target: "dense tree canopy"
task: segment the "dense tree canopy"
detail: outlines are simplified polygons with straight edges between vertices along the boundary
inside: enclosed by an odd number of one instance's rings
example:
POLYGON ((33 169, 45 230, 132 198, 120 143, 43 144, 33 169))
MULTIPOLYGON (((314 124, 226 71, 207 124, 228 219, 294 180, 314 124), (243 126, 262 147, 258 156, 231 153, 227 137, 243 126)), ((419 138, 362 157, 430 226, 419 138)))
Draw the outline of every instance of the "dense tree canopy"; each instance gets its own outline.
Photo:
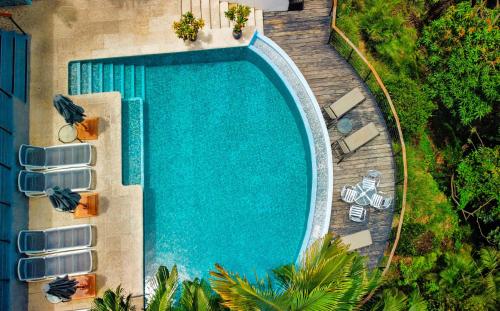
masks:
POLYGON ((463 210, 466 214, 477 218, 484 224, 491 228, 491 232, 483 232, 487 237, 490 242, 500 245, 500 233, 495 225, 499 223, 500 219, 500 208, 499 204, 500 200, 500 145, 493 148, 482 147, 471 153, 458 165, 457 172, 458 174, 456 183, 458 199, 458 207, 463 210))
POLYGON ((451 112, 463 125, 467 125, 491 113, 500 100, 500 93, 499 89, 500 81, 499 63, 500 59, 500 33, 496 18, 500 12, 499 8, 490 10, 480 3, 472 8, 469 2, 463 2, 450 8, 447 13, 424 28, 420 42, 426 53, 425 62, 428 68, 427 88, 431 98, 447 107, 451 112))

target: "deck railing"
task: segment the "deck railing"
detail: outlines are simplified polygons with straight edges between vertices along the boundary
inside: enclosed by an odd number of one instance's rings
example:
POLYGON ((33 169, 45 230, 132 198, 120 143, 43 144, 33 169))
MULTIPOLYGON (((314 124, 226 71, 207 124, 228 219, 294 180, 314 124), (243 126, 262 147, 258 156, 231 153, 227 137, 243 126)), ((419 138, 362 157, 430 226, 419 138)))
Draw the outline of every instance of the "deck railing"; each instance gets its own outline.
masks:
MULTIPOLYGON (((407 189, 407 164, 405 143, 397 111, 394 106, 391 97, 377 71, 364 55, 336 25, 337 13, 337 4, 338 0, 332 0, 331 19, 331 33, 328 43, 333 45, 336 49, 358 73, 365 81, 376 98, 383 115, 393 143, 394 159, 396 168, 395 173, 396 190, 395 193, 395 212, 399 212, 399 218, 395 236, 386 264, 382 273, 383 278, 389 269, 399 241, 405 213, 407 189)), ((365 298, 364 303, 370 299, 374 293, 374 291, 365 298)))

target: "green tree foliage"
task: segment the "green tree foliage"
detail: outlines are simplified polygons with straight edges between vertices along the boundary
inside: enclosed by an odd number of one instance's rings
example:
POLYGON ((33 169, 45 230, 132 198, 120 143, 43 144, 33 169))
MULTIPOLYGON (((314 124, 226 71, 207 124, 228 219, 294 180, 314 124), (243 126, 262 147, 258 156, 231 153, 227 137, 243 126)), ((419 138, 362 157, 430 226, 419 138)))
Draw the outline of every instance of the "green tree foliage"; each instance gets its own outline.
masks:
MULTIPOLYGON (((405 75, 401 74, 397 75, 386 75, 387 77, 384 81, 387 88, 390 92, 392 99, 396 105, 402 128, 405 134, 412 136, 416 136, 423 131, 426 127, 428 120, 436 108, 435 104, 431 101, 421 86, 416 80, 412 79, 405 75)), ((380 100, 385 100, 381 98, 380 100)))
POLYGON ((477 252, 471 252, 471 247, 466 245, 457 252, 442 252, 438 251, 422 256, 417 256, 399 261, 398 267, 399 273, 392 276, 386 284, 384 289, 375 299, 376 310, 423 310, 427 309, 432 310, 496 310, 500 299, 498 288, 500 284, 500 276, 498 272, 498 267, 500 260, 500 253, 495 248, 484 248, 477 252), (396 309, 397 305, 402 309, 396 309))
POLYGON ((120 286, 118 286, 115 291, 110 289, 106 290, 102 298, 98 298, 94 299, 93 304, 91 310, 94 311, 134 311, 137 309, 132 305, 131 300, 131 294, 125 297, 123 288, 120 286))
POLYGON ((471 153, 458 164, 456 185, 458 197, 458 207, 463 210, 467 218, 471 216, 475 217, 483 224, 485 224, 492 228, 487 234, 487 239, 498 246, 500 246, 500 238, 498 228, 493 224, 498 224, 500 220, 500 146, 496 146, 492 148, 482 147, 471 153))
POLYGON ((286 265, 273 270, 273 277, 262 279, 252 284, 244 277, 228 272, 220 266, 216 265, 217 271, 211 271, 213 289, 222 297, 223 305, 233 310, 352 310, 359 303, 366 293, 378 285, 378 274, 368 272, 363 258, 355 252, 348 252, 347 247, 341 244, 339 240, 328 235, 312 244, 299 265, 292 264, 286 265))
POLYGON ((371 310, 376 311, 401 311, 405 310, 412 311, 427 311, 427 304, 423 298, 420 295, 418 291, 413 291, 409 297, 403 292, 393 288, 383 290, 381 294, 379 294, 379 299, 376 303, 371 310))
POLYGON ((419 42, 426 52, 425 63, 428 68, 427 85, 427 90, 431 97, 448 108, 451 112, 463 125, 467 125, 490 114, 500 100, 500 93, 499 89, 500 81, 499 63, 500 55, 500 32, 497 24, 492 24, 500 12, 499 8, 489 9, 480 3, 472 8, 468 0, 452 7, 441 17, 425 27, 419 42))
POLYGON ((416 55, 415 51, 416 47, 417 32, 414 28, 408 27, 405 18, 401 12, 400 5, 400 1, 374 0, 368 0, 366 3, 366 9, 360 21, 361 31, 367 43, 379 57, 388 62, 397 70, 408 72, 416 69, 416 55))

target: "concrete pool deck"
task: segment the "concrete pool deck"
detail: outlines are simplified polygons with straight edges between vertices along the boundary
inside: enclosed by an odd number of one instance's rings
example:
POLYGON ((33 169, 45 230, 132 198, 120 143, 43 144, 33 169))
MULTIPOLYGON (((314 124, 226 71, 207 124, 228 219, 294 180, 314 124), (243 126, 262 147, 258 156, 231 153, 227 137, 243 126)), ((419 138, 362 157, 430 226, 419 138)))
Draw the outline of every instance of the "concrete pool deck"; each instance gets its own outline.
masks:
MULTIPOLYGON (((247 45, 256 28, 262 31, 262 11, 252 10, 251 22, 255 25, 246 27, 242 40, 233 40, 229 22, 221 18, 228 2, 209 2, 213 7, 206 7, 206 1, 156 0, 141 1, 137 0, 35 0, 32 5, 7 8, 25 31, 31 35, 30 84, 30 144, 43 146, 57 144, 57 132, 63 121, 52 106, 52 98, 56 93, 68 94, 68 63, 73 60, 102 58, 241 46, 247 45), (207 26, 200 33, 197 42, 184 42, 176 37, 172 27, 173 21, 178 19, 189 8, 198 16, 204 16, 207 26)), ((99 216, 74 220, 72 215, 55 212, 46 198, 30 199, 29 229, 40 229, 74 224, 89 223, 96 226, 97 235, 96 254, 97 294, 101 296, 107 288, 114 288, 120 284, 127 292, 136 296, 135 302, 140 308, 143 300, 142 215, 142 189, 138 186, 121 186, 121 109, 119 92, 74 96, 76 102, 84 107, 90 116, 99 116, 102 122, 101 127, 102 134, 98 140, 91 142, 97 148, 97 162, 95 168, 97 179, 97 188, 100 198, 99 216)), ((92 298, 54 305, 48 303, 41 291, 42 282, 29 284, 28 310, 73 310, 91 307, 92 298)))

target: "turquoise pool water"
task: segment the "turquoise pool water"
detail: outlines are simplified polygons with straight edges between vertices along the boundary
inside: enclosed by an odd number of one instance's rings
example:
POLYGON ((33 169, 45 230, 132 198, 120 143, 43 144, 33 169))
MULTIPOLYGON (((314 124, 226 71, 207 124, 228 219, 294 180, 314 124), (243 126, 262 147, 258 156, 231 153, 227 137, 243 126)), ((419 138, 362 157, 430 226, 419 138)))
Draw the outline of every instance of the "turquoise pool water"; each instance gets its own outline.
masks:
POLYGON ((151 66, 146 67, 144 202, 145 256, 146 276, 152 276, 158 264, 177 265, 182 275, 189 278, 206 276, 216 261, 227 268, 251 276, 255 272, 262 273, 277 265, 295 261, 303 241, 309 213, 311 181, 310 151, 303 125, 294 102, 267 68, 255 58, 246 57, 240 60, 234 60, 234 55, 228 55, 228 60, 211 62, 210 54, 202 54, 205 58, 193 63, 151 66))
MULTIPOLYGON (((311 154, 305 128, 296 105, 284 84, 269 66, 248 48, 229 49, 127 58, 103 61, 104 78, 115 82, 102 82, 125 94, 123 104, 123 180, 125 184, 142 183, 144 190, 144 255, 146 281, 154 274, 158 265, 177 265, 182 278, 207 277, 215 262, 252 278, 255 272, 261 275, 278 265, 296 261, 305 236, 310 207, 312 175, 311 154), (134 79, 136 89, 140 80, 145 91, 135 90, 135 98, 127 98, 126 94, 133 94, 134 90, 127 91, 134 79)), ((79 69, 91 76, 93 65, 82 63, 79 69)), ((82 86, 92 90, 95 83, 85 78, 87 82, 82 86)))

